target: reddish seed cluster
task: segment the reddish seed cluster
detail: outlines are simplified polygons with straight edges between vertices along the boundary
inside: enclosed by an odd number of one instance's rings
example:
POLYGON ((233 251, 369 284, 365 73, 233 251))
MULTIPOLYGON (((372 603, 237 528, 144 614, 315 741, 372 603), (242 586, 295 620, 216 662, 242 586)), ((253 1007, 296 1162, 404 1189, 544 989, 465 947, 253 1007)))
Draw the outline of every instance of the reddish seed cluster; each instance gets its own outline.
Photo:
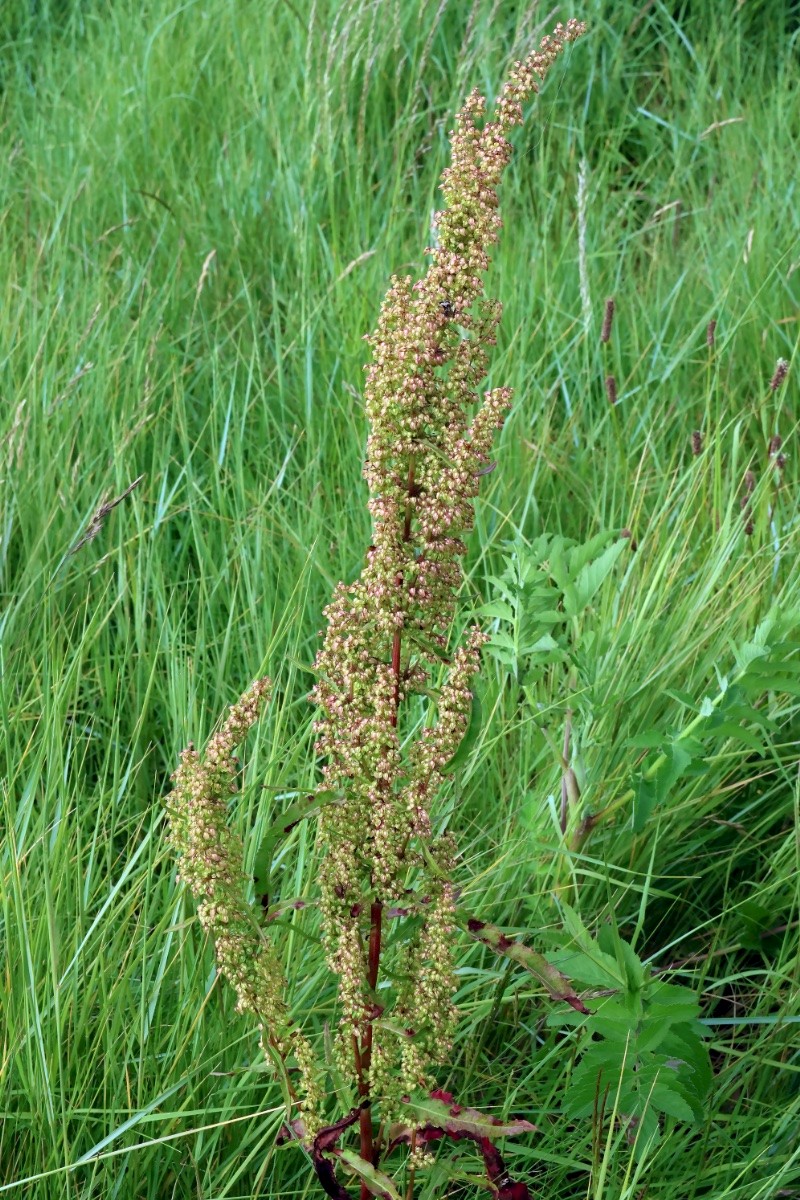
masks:
POLYGON ((605 300, 604 314, 600 341, 604 344, 609 342, 611 335, 613 321, 615 310, 615 301, 613 297, 610 297, 605 300))
POLYGON ((770 382, 770 390, 774 392, 778 390, 786 378, 788 373, 788 363, 786 359, 778 358, 775 369, 770 382))
MULTIPOLYGON (((448 908, 442 880, 430 876, 430 863, 452 853, 435 839, 430 810, 444 780, 444 769, 463 737, 470 718, 472 680, 478 668, 481 635, 474 630, 453 653, 450 644, 465 536, 473 524, 472 503, 490 460, 491 443, 511 404, 507 387, 480 394, 501 313, 500 303, 484 296, 483 278, 499 231, 498 187, 512 150, 506 136, 522 119, 522 107, 565 46, 585 30, 572 20, 555 31, 528 60, 515 65, 490 119, 482 95, 470 94, 451 132, 452 161, 441 177, 444 208, 435 215, 436 245, 427 249, 432 261, 423 278, 393 277, 374 333, 367 337, 372 354, 366 370, 365 405, 370 426, 364 475, 369 486, 373 535, 362 572, 354 584, 338 586, 326 611, 327 632, 316 662, 317 749, 324 762, 322 788, 339 793, 339 803, 324 808, 321 820, 326 856, 321 877, 323 918, 330 965, 340 976, 344 1029, 363 1036, 372 1004, 365 982, 366 894, 381 902, 400 898, 412 878, 422 879, 442 930, 420 937, 416 970, 424 973, 430 997, 440 997, 432 977, 450 981, 448 908), (418 708, 404 701, 434 695, 437 716, 409 741, 418 708)), ((437 999, 425 1021, 437 1028, 441 1052, 446 1049, 446 1013, 437 999)), ((374 1073, 389 1069, 385 1053, 376 1048, 374 1073)), ((418 1030, 414 1046, 434 1044, 418 1030)), ((414 1055, 407 1045, 401 1057, 409 1064, 414 1055)))
MULTIPOLYGON (((436 217, 437 245, 426 252, 433 258, 423 279, 393 278, 371 344, 365 391, 370 430, 365 468, 374 537, 358 580, 337 586, 326 612, 327 632, 316 662, 317 750, 323 761, 321 790, 337 792, 337 803, 323 806, 320 823, 326 853, 320 880, 323 927, 330 965, 339 976, 342 1022, 338 1044, 356 1070, 360 1095, 381 1098, 383 1118, 447 1053, 454 1026, 452 952, 456 898, 449 878, 456 850, 449 834, 436 835, 430 810, 470 721, 472 689, 484 636, 475 628, 451 647, 463 552, 480 478, 489 471, 491 443, 511 404, 509 388, 480 393, 502 308, 483 294, 483 276, 500 227, 497 190, 511 151, 506 135, 522 118, 522 107, 563 49, 585 31, 573 20, 543 40, 538 51, 514 67, 491 119, 485 120, 485 101, 476 91, 469 97, 451 134, 452 159, 440 182, 446 206, 436 217), (411 890, 417 894, 411 909, 425 918, 411 927, 389 967, 380 958, 380 919, 384 904, 411 890), (373 1042, 373 1024, 393 998, 393 1019, 373 1042), (379 964, 392 993, 376 990, 379 964), (425 720, 423 705, 432 699, 431 720, 425 720)), ((184 751, 168 803, 171 842, 181 856, 181 877, 195 897, 201 922, 215 942, 218 969, 235 988, 238 1008, 258 1018, 265 1049, 297 1064, 288 1089, 297 1094, 306 1142, 319 1130, 324 1103, 311 1045, 288 1015, 280 959, 252 914, 241 842, 227 824, 227 805, 238 780, 234 750, 257 719, 269 693, 269 681, 260 679, 234 707, 201 756, 192 747, 184 751)))

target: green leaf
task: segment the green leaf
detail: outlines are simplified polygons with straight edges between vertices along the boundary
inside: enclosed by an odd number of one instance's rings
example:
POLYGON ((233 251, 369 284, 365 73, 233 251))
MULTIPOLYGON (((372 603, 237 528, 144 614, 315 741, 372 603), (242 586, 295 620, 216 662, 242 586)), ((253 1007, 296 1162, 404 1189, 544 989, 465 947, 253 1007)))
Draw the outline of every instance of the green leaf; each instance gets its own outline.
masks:
POLYGON ((391 1179, 352 1150, 344 1148, 336 1150, 336 1155, 362 1180, 370 1194, 385 1200, 403 1200, 391 1179))
POLYGON ((683 1121, 694 1123, 695 1115, 691 1107, 681 1095, 664 1081, 662 1076, 653 1085, 648 1095, 649 1103, 660 1111, 683 1121))
POLYGON ((516 656, 515 651, 510 651, 501 648, 489 642, 485 647, 485 652, 488 653, 511 672, 515 670, 516 656))
POLYGON ((629 748, 659 749, 667 739, 664 733, 653 729, 635 735, 627 740, 629 748))
POLYGON ((657 804, 658 798, 655 784, 648 780, 642 778, 634 782, 634 794, 632 812, 632 823, 634 832, 639 833, 643 831, 657 804))
POLYGON ((774 670, 764 675, 749 673, 740 680, 741 685, 749 695, 758 696, 768 691, 794 696, 800 696, 800 677, 781 672, 783 664, 775 664, 774 670))
POLYGON ((621 985, 619 968, 615 960, 597 951, 590 953, 567 948, 548 954, 548 959, 554 968, 564 972, 568 977, 577 981, 586 986, 606 989, 611 988, 618 989, 621 985))
MULTIPOLYGON (((526 605, 526 611, 529 615, 531 620, 540 626, 553 626, 557 624, 563 624, 565 619, 565 613, 552 609, 541 609, 526 605)), ((552 604, 553 598, 552 591, 547 597, 547 602, 552 604)))
POLYGON ((693 739, 676 738, 672 743, 664 747, 661 760, 657 765, 646 769, 641 778, 634 783, 634 794, 632 818, 634 831, 641 832, 657 806, 665 801, 677 781, 688 772, 695 760, 695 751, 697 744, 693 739))
POLYGON ((713 729, 717 736, 730 738, 732 740, 740 742, 760 754, 764 754, 764 740, 751 730, 743 726, 737 725, 732 722, 723 721, 713 729))
POLYGON ((514 1136, 524 1132, 536 1132, 536 1126, 524 1119, 519 1119, 503 1122, 497 1118, 435 1097, 426 1097, 418 1100, 412 1099, 402 1107, 412 1112, 417 1126, 431 1125, 450 1133, 459 1132, 493 1140, 501 1137, 514 1136))
POLYGON ((626 975, 628 990, 632 992, 637 992, 642 988, 645 978, 645 969, 641 960, 631 945, 617 936, 617 952, 626 975))
MULTIPOLYGON (((703 1036, 695 1030, 695 1025, 679 1024, 670 1027, 659 1048, 661 1053, 684 1064, 681 1073, 688 1093, 699 1112, 713 1080, 713 1075, 709 1051, 703 1036)), ((704 1027, 698 1024, 698 1028, 705 1035, 704 1027)))
POLYGON ((653 1013, 658 1015, 658 1019, 668 1024, 687 1023, 695 1021, 699 1014, 699 1004, 696 996, 689 988, 652 980, 647 989, 647 1002, 652 1008, 653 1013))
POLYGON ((582 567, 576 579, 576 612, 569 615, 576 615, 589 605, 628 544, 627 539, 620 539, 596 559, 582 567))
POLYGON ((480 733, 483 721, 483 710, 479 695, 473 692, 469 724, 465 733, 455 753, 451 758, 441 769, 442 774, 448 774, 457 770, 466 763, 474 747, 480 733))
POLYGON ((511 605, 516 604, 518 593, 518 589, 510 585, 508 580, 494 576, 490 576, 487 580, 487 584, 491 585, 491 590, 499 592, 511 605))
POLYGON ((567 1092, 562 1103, 562 1110, 568 1117, 577 1118, 588 1116, 593 1112, 596 1101, 601 1099, 608 1086, 611 1098, 615 1095, 621 1081, 633 1076, 625 1057, 625 1047, 604 1042, 590 1042, 581 1060, 573 1071, 567 1092))
MULTIPOLYGON (((571 545, 568 555, 570 572, 574 578, 579 578, 579 574, 586 568, 591 566, 593 562, 601 557, 609 542, 615 538, 615 534, 611 531, 606 530, 594 535, 584 543, 571 545)), ((622 540, 622 545, 625 546, 625 540, 622 540)))
POLYGON ((487 647, 490 649, 501 649, 509 652, 516 656, 518 649, 517 643, 511 635, 503 630, 497 630, 491 636, 491 640, 487 647))
POLYGON ((661 802, 666 798, 676 782, 685 774, 692 761, 692 756, 689 745, 677 739, 663 750, 665 760, 653 775, 653 781, 656 785, 657 802, 661 802))
POLYGON ((556 535, 552 538, 547 563, 547 568, 550 575, 561 591, 565 593, 570 583, 570 578, 565 557, 565 539, 560 535, 556 535))
POLYGON ((543 955, 533 950, 522 942, 514 941, 497 926, 481 921, 459 910, 457 916, 460 924, 469 931, 472 936, 497 954, 508 958, 517 963, 536 977, 544 986, 553 1000, 564 1000, 579 1012, 588 1011, 577 996, 568 978, 543 955))
POLYGON ((742 930, 739 935, 739 942, 748 949, 763 950, 766 944, 765 934, 775 925, 775 914, 755 900, 749 900, 739 905, 739 914, 742 930))
POLYGON ((605 997, 593 1002, 597 1009, 590 1019, 590 1027, 592 1031, 607 1039, 625 1042, 631 1034, 634 1026, 634 1019, 629 1008, 616 997, 605 997))
POLYGON ((511 604, 501 600, 496 600, 485 603, 479 607, 478 613, 483 616, 504 620, 512 623, 516 617, 516 613, 511 604))
POLYGON ((525 654, 546 654, 560 650, 559 643, 549 634, 544 634, 537 639, 533 644, 525 645, 524 650, 525 654))
POLYGON ((620 987, 624 985, 624 974, 615 958, 601 950, 581 921, 579 914, 567 903, 562 900, 558 903, 564 920, 565 928, 575 944, 582 953, 575 956, 575 960, 570 959, 569 969, 571 976, 591 985, 605 987, 620 987))
POLYGON ((254 860, 253 873, 256 890, 259 895, 268 894, 272 863, 275 848, 282 838, 287 835, 298 822, 317 812, 322 808, 340 798, 340 793, 326 790, 306 796, 284 811, 278 819, 270 826, 262 839, 254 860))

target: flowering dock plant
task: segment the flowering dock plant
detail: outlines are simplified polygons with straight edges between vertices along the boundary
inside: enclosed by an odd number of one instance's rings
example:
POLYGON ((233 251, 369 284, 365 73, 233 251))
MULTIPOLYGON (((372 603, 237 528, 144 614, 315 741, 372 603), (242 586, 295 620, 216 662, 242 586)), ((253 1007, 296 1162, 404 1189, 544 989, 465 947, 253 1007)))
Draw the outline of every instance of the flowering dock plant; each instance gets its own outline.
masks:
MULTIPOLYGON (((463 1106, 436 1088, 436 1067, 448 1057, 457 1024, 453 962, 457 916, 453 880, 455 841, 437 827, 436 804, 472 720, 472 687, 485 637, 476 627, 454 636, 465 543, 482 474, 491 469, 491 444, 511 405, 510 388, 480 393, 502 308, 484 293, 484 277, 499 230, 498 188, 512 152, 507 136, 523 119, 523 107, 566 46, 585 30, 571 19, 513 67, 491 115, 478 91, 468 96, 451 133, 451 162, 440 179, 444 208, 436 215, 429 267, 420 279, 393 276, 373 335, 365 391, 369 431, 365 468, 373 535, 358 579, 338 585, 326 610, 327 630, 315 664, 316 746, 322 765, 319 789, 307 812, 318 817, 322 864, 319 879, 324 952, 339 984, 339 1025, 334 1047, 335 1067, 353 1086, 350 1111, 331 1113, 325 1099, 325 1063, 309 1036, 289 1019, 280 955, 250 898, 241 845, 227 827, 227 807, 238 776, 233 754, 269 697, 269 681, 259 680, 239 701, 201 756, 192 747, 183 753, 168 803, 172 844, 181 856, 180 875, 199 903, 198 916, 215 943, 218 969, 234 987, 240 1011, 251 1013, 260 1026, 262 1045, 281 1073, 291 1114, 283 1135, 305 1143, 326 1194, 344 1199, 352 1194, 339 1177, 346 1171, 357 1178, 361 1197, 400 1194, 382 1165, 393 1152, 405 1152, 405 1196, 413 1196, 415 1176, 432 1141, 471 1139, 482 1154, 491 1191, 502 1200, 523 1200, 528 1188, 509 1179, 493 1141, 532 1128, 525 1120, 505 1124, 463 1106), (396 923, 389 947, 384 934, 389 920, 396 923)), ((500 953, 503 943, 473 921, 471 931, 500 953)), ((549 978, 550 993, 579 1006, 573 992, 549 978)))

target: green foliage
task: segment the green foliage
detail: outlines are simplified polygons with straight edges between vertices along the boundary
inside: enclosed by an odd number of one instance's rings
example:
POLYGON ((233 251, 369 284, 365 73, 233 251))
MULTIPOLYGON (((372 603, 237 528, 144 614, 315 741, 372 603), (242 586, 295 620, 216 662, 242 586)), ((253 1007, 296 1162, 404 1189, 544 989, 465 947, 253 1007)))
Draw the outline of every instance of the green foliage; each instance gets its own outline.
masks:
POLYGON ((401 1200, 400 1195, 390 1178, 383 1172, 364 1160, 361 1156, 346 1148, 342 1148, 337 1151, 337 1155, 367 1187, 370 1195, 381 1197, 387 1200, 401 1200))
POLYGON ((299 822, 315 815, 326 805, 335 802, 339 793, 323 790, 309 795, 305 795, 287 808, 270 825, 258 846, 253 863, 253 876, 256 892, 261 897, 268 897, 272 889, 271 881, 274 855, 280 844, 299 822))
MULTIPOLYGON (((333 582, 358 574, 368 533, 363 491, 362 345, 393 267, 417 271, 420 225, 433 207, 451 114, 471 86, 495 88, 504 66, 535 38, 541 11, 529 5, 339 2, 71 3, 1 3, 3 168, 0 172, 2 407, 0 418, 0 963, 2 1187, 35 1200, 67 1192, 78 1200, 309 1195, 306 1163, 274 1151, 283 1098, 176 893, 158 815, 177 747, 202 732, 248 681, 269 672, 276 694, 246 755, 244 790, 230 817, 253 853, 282 808, 312 788, 307 674, 333 582), (144 472, 146 478, 74 555, 95 511, 144 472)), ((588 1119, 564 1129, 564 1045, 531 1040, 550 1005, 538 977, 464 934, 457 949, 462 1020, 446 1086, 485 1111, 528 1115, 541 1132, 515 1141, 512 1166, 548 1197, 763 1200, 797 1187, 798 700, 748 674, 746 702, 764 722, 738 721, 765 749, 713 735, 639 834, 631 826, 633 783, 737 675, 737 657, 770 609, 798 612, 797 362, 800 212, 790 190, 800 128, 795 0, 734 4, 587 0, 573 9, 592 26, 563 83, 553 78, 541 98, 549 119, 520 132, 520 154, 500 201, 505 231, 493 269, 504 310, 491 382, 515 386, 515 405, 480 503, 467 592, 486 598, 506 540, 552 534, 583 544, 597 531, 630 528, 639 549, 623 553, 579 622, 585 681, 580 711, 561 662, 530 691, 536 709, 488 662, 481 735, 455 778, 448 819, 457 830, 464 909, 539 949, 565 869, 588 922, 642 928, 636 947, 660 965, 687 959, 680 980, 700 989, 715 1069, 704 1136, 678 1121, 642 1176, 632 1167, 626 1138, 612 1137, 594 1153, 588 1119), (574 709, 570 756, 587 810, 605 813, 588 842, 566 854, 547 799, 558 794, 567 697, 574 709), (576 173, 587 162, 586 251, 591 310, 585 321, 580 296, 576 173), (743 531, 742 479, 755 472, 752 535, 743 531), (610 343, 598 344, 604 296, 618 300, 610 343), (766 450, 773 433, 783 436, 787 463, 780 477, 766 450), (786 385, 772 394, 768 382, 779 355, 792 364, 786 385), (609 408, 602 379, 615 373, 620 403, 609 408), (631 740, 646 730, 655 736, 646 759, 631 740)), ((319 960, 317 910, 302 880, 316 854, 310 821, 299 822, 272 857, 287 899, 285 963, 297 1001, 322 1038, 335 1013, 319 960)), ((790 629, 765 637, 772 682, 780 682, 775 644, 793 640, 790 629)), ((436 1164, 420 1200, 437 1200, 452 1185, 436 1164)))
MULTIPOLYGON (((611 534, 598 534, 583 543, 544 533, 530 545, 517 540, 504 557, 505 571, 489 581, 499 598, 481 606, 478 612, 494 621, 494 630, 487 651, 506 669, 537 714, 543 709, 549 722, 556 711, 577 711, 587 727, 602 717, 602 708, 618 705, 616 692, 602 693, 597 684, 608 656, 613 670, 625 670, 624 653, 631 630, 624 625, 614 631, 606 617, 619 598, 612 574, 629 542, 625 539, 611 540, 611 534), (611 594, 602 615, 591 609, 605 585, 611 594)), ((729 744, 760 756, 768 753, 768 737, 780 728, 770 716, 771 697, 781 696, 800 701, 800 610, 781 611, 774 606, 758 625, 750 639, 735 642, 728 637, 724 650, 726 670, 715 661, 717 691, 696 702, 684 691, 671 690, 669 694, 690 717, 632 733, 624 742, 630 762, 642 758, 641 766, 631 773, 632 786, 610 806, 610 812, 630 803, 633 831, 641 834, 655 811, 673 795, 681 780, 698 777, 706 768, 709 757, 729 744)), ((636 563, 632 564, 627 577, 636 584, 636 563)))
POLYGON ((542 534, 529 546, 516 541, 504 556, 505 568, 501 576, 489 576, 488 584, 498 597, 479 607, 479 614, 499 623, 486 650, 506 667, 523 690, 540 681, 548 668, 558 662, 575 671, 579 683, 582 678, 582 661, 579 653, 581 624, 594 599, 628 544, 625 539, 612 540, 614 535, 602 532, 583 544, 561 535, 542 534))
POLYGON ((683 776, 702 773, 711 754, 728 742, 761 756, 767 754, 767 735, 778 732, 778 726, 769 716, 770 698, 777 694, 800 700, 800 612, 779 613, 773 609, 758 626, 752 640, 730 648, 735 664, 725 676, 718 673, 719 689, 715 697, 705 696, 698 706, 684 695, 677 697, 684 706, 694 709, 696 714, 688 723, 662 732, 647 730, 633 736, 628 743, 631 749, 660 750, 658 756, 643 768, 633 787, 633 829, 641 833, 655 809, 668 798, 683 776))
POLYGON ((711 1082, 711 1068, 697 998, 690 989, 658 980, 611 924, 603 927, 597 939, 592 938, 575 910, 562 901, 565 931, 570 938, 563 950, 549 956, 551 962, 577 981, 602 993, 584 998, 591 1009, 591 1015, 550 1013, 546 1022, 551 1026, 576 1025, 583 1033, 579 1046, 579 1061, 571 1073, 562 1105, 563 1112, 574 1120, 593 1116, 597 1120, 614 1111, 630 1133, 639 1154, 651 1149, 660 1136, 659 1117, 697 1124, 707 1116, 707 1097, 711 1082))

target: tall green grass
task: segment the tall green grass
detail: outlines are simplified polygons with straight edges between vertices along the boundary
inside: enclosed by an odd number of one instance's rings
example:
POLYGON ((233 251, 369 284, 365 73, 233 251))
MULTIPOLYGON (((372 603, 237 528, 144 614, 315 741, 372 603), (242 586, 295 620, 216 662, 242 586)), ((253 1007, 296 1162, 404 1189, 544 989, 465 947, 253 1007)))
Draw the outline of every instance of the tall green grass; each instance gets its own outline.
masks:
MULTIPOLYGON (((360 474, 365 428, 359 397, 364 345, 390 272, 419 267, 452 115, 468 88, 495 89, 506 65, 552 20, 545 6, 378 3, 26 3, 11 0, 0 18, 1 237, 0 646, 3 775, 0 862, 3 968, 0 996, 0 1191, 43 1198, 314 1196, 316 1185, 301 1158, 273 1149, 283 1112, 249 1026, 233 1014, 163 848, 161 803, 177 755, 257 673, 272 674, 276 693, 249 754, 248 785, 234 814, 251 854, 282 793, 313 781, 307 671, 332 583, 355 574, 369 536, 360 474), (141 484, 78 546, 94 514, 142 474, 141 484)), ((794 166, 800 137, 797 5, 590 3, 581 11, 592 31, 553 74, 517 143, 492 281, 506 308, 490 382, 514 385, 517 400, 480 505, 464 605, 486 600, 508 538, 630 529, 637 544, 580 635, 603 632, 602 654, 587 639, 597 713, 580 750, 593 803, 624 794, 632 768, 628 737, 687 719, 675 693, 709 696, 772 604, 788 614, 798 609, 797 372, 774 394, 768 385, 777 357, 796 358, 800 310, 800 219, 794 166), (587 160, 586 246, 591 315, 586 322, 580 292, 577 193, 580 160, 587 160), (767 464, 767 441, 779 431, 788 461, 778 488, 767 464), (749 537, 740 503, 747 469, 758 475, 749 537), (618 301, 611 342, 598 344, 604 298, 618 301), (611 409, 602 384, 614 373, 620 402, 611 409), (691 455, 692 431, 703 430, 704 454, 691 455)), ((558 1112, 572 1049, 543 1026, 551 1003, 514 970, 465 943, 460 976, 464 1019, 449 1083, 474 1104, 529 1114, 541 1131, 507 1157, 547 1197, 769 1197, 800 1194, 798 1059, 798 715, 796 699, 775 692, 765 701, 776 726, 762 755, 723 741, 637 835, 623 806, 567 859, 553 820, 560 776, 541 729, 557 735, 566 697, 556 685, 537 714, 489 664, 480 749, 461 778, 449 818, 462 846, 465 901, 486 918, 532 934, 557 922, 551 889, 569 878, 587 924, 614 917, 641 952, 700 990, 716 1074, 704 1129, 673 1128, 653 1158, 637 1164, 621 1128, 569 1125, 558 1112)), ((286 958, 298 1009, 313 1029, 332 1017, 332 991, 316 970, 314 906, 286 919, 286 958)), ((298 826, 283 855, 284 896, 313 895, 314 830, 298 826)), ((424 1196, 443 1195, 435 1173, 424 1196)))

